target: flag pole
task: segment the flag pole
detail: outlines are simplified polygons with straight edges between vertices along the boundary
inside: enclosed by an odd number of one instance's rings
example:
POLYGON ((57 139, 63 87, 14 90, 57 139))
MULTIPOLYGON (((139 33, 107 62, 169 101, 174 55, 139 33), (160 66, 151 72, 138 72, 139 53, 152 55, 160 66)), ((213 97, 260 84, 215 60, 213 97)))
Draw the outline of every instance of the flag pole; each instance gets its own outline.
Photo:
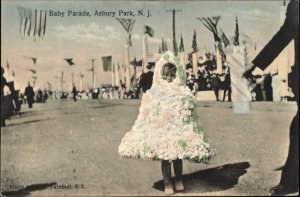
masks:
POLYGON ((143 39, 143 44, 142 42, 143 48, 143 72, 145 73, 147 72, 148 58, 148 49, 147 38, 146 34, 144 34, 143 39))
POLYGON ((129 60, 130 56, 129 51, 129 45, 126 45, 125 48, 125 59, 126 75, 126 91, 129 91, 130 89, 130 72, 129 68, 130 70, 129 64, 129 60))
POLYGON ((62 71, 60 83, 61 83, 61 92, 63 92, 63 71, 62 71))
POLYGON ((115 85, 115 66, 113 62, 112 66, 112 70, 111 73, 112 71, 111 77, 112 75, 112 87, 116 86, 115 85))
POLYGON ((91 59, 92 63, 92 78, 93 82, 92 80, 93 88, 94 90, 96 84, 95 81, 96 83, 95 74, 94 63, 95 59, 91 59))
POLYGON ((115 71, 115 86, 119 87, 120 85, 119 72, 119 64, 118 62, 117 69, 115 71))
POLYGON ((83 74, 80 74, 80 92, 82 92, 83 88, 83 74))
POLYGON ((193 52, 195 53, 192 53, 192 57, 193 71, 196 79, 197 77, 198 79, 198 65, 197 56, 197 52, 193 52))

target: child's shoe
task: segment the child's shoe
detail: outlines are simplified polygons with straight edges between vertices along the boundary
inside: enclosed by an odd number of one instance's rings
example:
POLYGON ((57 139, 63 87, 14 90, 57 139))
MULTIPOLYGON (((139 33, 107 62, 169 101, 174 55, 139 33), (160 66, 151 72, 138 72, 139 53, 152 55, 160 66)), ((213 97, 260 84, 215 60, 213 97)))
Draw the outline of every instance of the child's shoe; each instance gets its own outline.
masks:
POLYGON ((182 180, 178 180, 180 181, 175 181, 175 190, 178 191, 184 191, 184 186, 182 182, 182 180))
POLYGON ((171 185, 165 185, 165 193, 166 195, 170 195, 174 194, 173 186, 171 185))

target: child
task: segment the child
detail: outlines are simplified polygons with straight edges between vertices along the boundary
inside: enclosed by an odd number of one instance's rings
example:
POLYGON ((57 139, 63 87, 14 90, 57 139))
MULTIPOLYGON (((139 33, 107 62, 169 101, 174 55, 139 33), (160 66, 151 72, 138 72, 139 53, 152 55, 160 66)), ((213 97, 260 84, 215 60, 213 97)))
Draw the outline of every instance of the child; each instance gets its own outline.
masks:
POLYGON ((173 194, 174 190, 171 180, 171 163, 173 163, 175 178, 175 191, 184 191, 182 179, 182 159, 188 159, 205 163, 214 155, 205 137, 202 129, 197 121, 195 111, 195 98, 187 86, 185 86, 185 74, 179 58, 174 56, 171 52, 166 52, 159 61, 155 68, 152 87, 143 95, 138 117, 134 125, 130 131, 125 134, 119 147, 119 152, 122 156, 154 160, 162 160, 162 173, 164 180, 166 194, 173 194))

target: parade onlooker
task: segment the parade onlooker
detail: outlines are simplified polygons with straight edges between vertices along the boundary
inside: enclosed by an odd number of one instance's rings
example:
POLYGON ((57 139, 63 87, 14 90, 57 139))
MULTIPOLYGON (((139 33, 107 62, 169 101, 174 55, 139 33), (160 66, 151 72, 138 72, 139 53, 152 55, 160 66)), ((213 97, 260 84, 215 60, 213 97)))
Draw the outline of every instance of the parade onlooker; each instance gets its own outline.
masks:
POLYGON ((75 103, 77 100, 77 96, 78 92, 75 86, 75 84, 73 84, 72 93, 73 95, 73 99, 75 103))
POLYGON ((31 108, 33 107, 34 99, 35 94, 33 88, 30 84, 30 82, 28 82, 28 85, 25 89, 25 90, 24 94, 26 95, 28 104, 28 107, 31 108))
POLYGON ((221 86, 221 81, 218 75, 219 74, 212 74, 212 79, 211 77, 212 81, 212 84, 216 99, 216 101, 219 101, 219 93, 221 86))
POLYGON ((140 77, 139 84, 139 88, 143 88, 142 89, 144 93, 149 89, 151 88, 153 79, 153 71, 151 70, 152 66, 150 64, 148 65, 147 66, 147 71, 146 73, 142 73, 140 77))
POLYGON ((231 82, 230 73, 230 69, 229 67, 225 67, 225 72, 224 81, 221 83, 223 91, 224 91, 223 96, 223 103, 225 100, 226 96, 227 96, 229 103, 231 100, 231 82))
POLYGON ((43 97, 43 103, 45 103, 49 96, 46 90, 44 90, 43 97))
POLYGON ((5 121, 7 118, 4 108, 5 108, 4 98, 5 100, 4 93, 4 87, 7 86, 7 81, 5 77, 4 76, 4 70, 2 66, 1 67, 1 127, 5 127, 6 126, 5 121))
POLYGON ((43 93, 41 89, 38 89, 36 99, 37 103, 42 103, 43 101, 43 93))

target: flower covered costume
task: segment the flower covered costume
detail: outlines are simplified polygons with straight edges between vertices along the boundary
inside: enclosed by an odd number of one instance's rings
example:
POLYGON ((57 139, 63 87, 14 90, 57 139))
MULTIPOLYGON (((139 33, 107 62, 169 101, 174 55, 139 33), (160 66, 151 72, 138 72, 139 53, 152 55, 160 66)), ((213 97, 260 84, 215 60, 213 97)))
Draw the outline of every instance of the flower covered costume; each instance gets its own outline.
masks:
POLYGON ((207 162, 213 156, 213 152, 204 134, 203 130, 197 120, 195 109, 196 100, 189 88, 185 86, 185 74, 179 58, 175 56, 170 52, 166 52, 158 62, 155 68, 152 87, 144 94, 142 98, 138 116, 131 130, 125 134, 119 147, 118 151, 122 156, 127 157, 139 158, 153 160, 164 160, 187 159, 193 160, 199 162, 207 162), (170 83, 163 79, 162 68, 167 63, 173 63, 176 67, 176 78, 170 83))

